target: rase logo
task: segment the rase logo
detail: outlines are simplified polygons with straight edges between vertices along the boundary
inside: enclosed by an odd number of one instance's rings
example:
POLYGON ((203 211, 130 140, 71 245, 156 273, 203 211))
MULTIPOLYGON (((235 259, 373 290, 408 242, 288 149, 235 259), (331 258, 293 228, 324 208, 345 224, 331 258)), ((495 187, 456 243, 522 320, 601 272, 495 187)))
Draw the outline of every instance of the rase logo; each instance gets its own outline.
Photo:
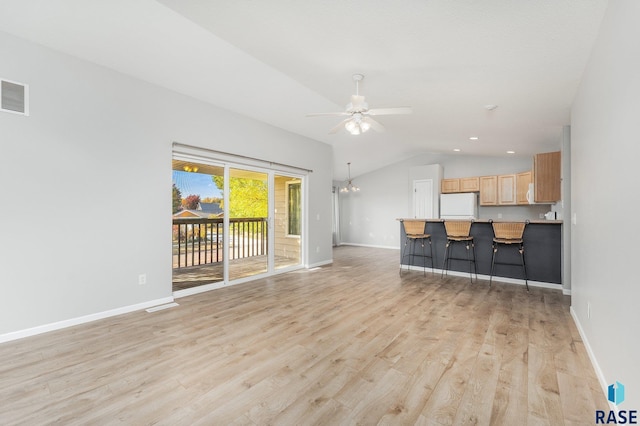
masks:
POLYGON ((625 388, 623 384, 617 381, 616 380, 615 386, 612 384, 608 386, 608 400, 616 405, 621 404, 624 400, 624 394, 625 388))
MULTIPOLYGON (((607 412, 602 410, 596 410, 596 424, 637 424, 637 410, 619 410, 615 411, 611 410, 607 412)), ((623 384, 617 381, 616 383, 608 386, 608 400, 617 406, 623 402, 625 398, 625 388, 623 384)))

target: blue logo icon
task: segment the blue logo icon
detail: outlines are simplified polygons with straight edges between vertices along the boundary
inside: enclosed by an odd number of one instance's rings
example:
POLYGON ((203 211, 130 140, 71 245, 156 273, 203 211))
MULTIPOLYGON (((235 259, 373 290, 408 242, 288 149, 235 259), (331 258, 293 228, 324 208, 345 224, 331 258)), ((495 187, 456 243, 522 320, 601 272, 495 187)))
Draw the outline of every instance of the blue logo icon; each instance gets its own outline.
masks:
POLYGON ((608 386, 608 400, 616 405, 620 404, 624 401, 625 397, 625 388, 623 384, 617 381, 616 380, 615 386, 612 384, 608 386))

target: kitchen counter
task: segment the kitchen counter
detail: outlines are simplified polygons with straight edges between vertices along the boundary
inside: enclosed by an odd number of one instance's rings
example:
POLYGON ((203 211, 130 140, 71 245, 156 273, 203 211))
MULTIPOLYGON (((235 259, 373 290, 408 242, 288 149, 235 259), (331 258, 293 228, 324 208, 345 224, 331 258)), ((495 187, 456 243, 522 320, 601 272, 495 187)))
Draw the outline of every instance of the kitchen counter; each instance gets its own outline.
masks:
MULTIPOLYGON (((525 259, 529 281, 557 284, 562 284, 562 220, 535 220, 529 222, 523 235, 525 251, 525 259)), ((489 276, 491 266, 493 229, 490 220, 475 220, 472 224, 470 233, 474 238, 476 253, 476 262, 478 275, 489 276)), ((431 234, 435 269, 440 271, 444 260, 444 253, 446 242, 446 234, 442 219, 414 219, 408 218, 403 220, 420 220, 426 222, 425 232, 431 234)), ((509 265, 496 264, 494 278, 499 277, 514 279, 522 279, 522 272, 517 251, 508 249, 500 252, 500 261, 517 264, 509 265)), ((450 270, 468 273, 468 262, 464 260, 453 260, 450 265, 450 270)), ((455 250, 453 257, 466 258, 466 251, 462 245, 454 245, 455 250)), ((412 266, 422 267, 423 258, 414 257, 412 266)), ((401 241, 401 250, 404 246, 405 238, 404 229, 400 223, 401 241)), ((520 222, 499 219, 493 222, 520 222)), ((431 260, 426 258, 428 268, 431 260)), ((403 260, 408 263, 409 258, 403 260)))
MULTIPOLYGON (((482 223, 501 222, 514 222, 518 223, 527 222, 524 220, 517 220, 495 219, 476 219, 472 222, 482 223)), ((534 224, 562 224, 564 220, 547 220, 541 219, 539 220, 529 220, 529 223, 534 224)), ((404 218, 399 218, 395 220, 399 220, 414 221, 439 222, 443 222, 445 219, 426 219, 404 218)))

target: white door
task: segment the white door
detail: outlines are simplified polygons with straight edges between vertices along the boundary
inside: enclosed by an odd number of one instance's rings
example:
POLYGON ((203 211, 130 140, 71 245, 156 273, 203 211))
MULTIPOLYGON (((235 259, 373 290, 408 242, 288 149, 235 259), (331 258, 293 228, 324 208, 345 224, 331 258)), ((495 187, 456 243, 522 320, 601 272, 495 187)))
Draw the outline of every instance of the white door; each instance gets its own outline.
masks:
POLYGON ((413 218, 430 219, 434 218, 433 209, 433 179, 426 179, 422 180, 413 180, 413 218))

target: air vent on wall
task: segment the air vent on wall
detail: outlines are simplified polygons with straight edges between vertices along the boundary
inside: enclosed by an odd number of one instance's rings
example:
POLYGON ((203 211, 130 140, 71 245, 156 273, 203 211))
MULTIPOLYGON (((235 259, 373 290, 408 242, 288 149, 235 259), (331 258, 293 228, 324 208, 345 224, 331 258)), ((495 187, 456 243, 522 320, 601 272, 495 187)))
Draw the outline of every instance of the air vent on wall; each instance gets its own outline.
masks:
POLYGON ((0 80, 0 110, 3 111, 25 115, 29 115, 28 106, 28 86, 24 84, 19 83, 6 80, 0 80))

